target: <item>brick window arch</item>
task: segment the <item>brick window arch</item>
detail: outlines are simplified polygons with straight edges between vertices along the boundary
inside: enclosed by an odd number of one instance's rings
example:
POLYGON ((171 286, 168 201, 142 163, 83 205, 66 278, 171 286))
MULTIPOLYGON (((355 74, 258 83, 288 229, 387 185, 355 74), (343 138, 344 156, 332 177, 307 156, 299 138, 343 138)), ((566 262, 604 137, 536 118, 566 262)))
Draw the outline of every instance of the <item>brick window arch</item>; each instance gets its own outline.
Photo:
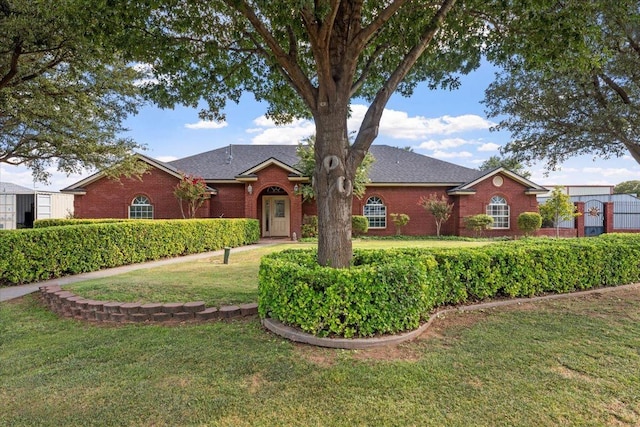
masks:
POLYGON ((510 207, 507 202, 505 198, 497 195, 492 197, 486 209, 486 214, 494 218, 494 222, 492 228, 497 229, 510 229, 510 207))
POLYGON ((381 229, 386 228, 386 207, 383 202, 381 198, 376 196, 372 196, 367 199, 366 203, 363 208, 363 215, 368 218, 369 228, 376 229, 381 229))
POLYGON ((133 200, 129 208, 129 219, 153 219, 153 206, 150 201, 148 197, 143 195, 137 195, 133 200))

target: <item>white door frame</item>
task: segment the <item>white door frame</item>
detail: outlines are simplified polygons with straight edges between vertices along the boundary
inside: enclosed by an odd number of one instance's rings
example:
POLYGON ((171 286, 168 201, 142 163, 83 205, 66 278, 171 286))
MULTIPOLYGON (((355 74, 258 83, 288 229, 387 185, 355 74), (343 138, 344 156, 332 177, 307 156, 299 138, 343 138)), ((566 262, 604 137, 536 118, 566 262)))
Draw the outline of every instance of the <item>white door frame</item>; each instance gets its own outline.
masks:
POLYGON ((291 215, 290 208, 290 201, 288 195, 279 195, 275 196, 262 196, 262 237, 289 237, 290 233, 290 219, 291 215))

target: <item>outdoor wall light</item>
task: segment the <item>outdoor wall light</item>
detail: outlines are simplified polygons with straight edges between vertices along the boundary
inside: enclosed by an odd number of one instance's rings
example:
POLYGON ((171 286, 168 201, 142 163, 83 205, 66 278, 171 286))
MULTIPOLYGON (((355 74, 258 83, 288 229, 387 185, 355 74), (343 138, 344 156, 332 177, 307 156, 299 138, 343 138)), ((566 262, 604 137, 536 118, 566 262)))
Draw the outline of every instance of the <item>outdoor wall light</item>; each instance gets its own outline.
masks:
POLYGON ((251 184, 250 183, 247 187, 247 191, 249 195, 250 193, 250 196, 253 192, 253 188, 251 184))

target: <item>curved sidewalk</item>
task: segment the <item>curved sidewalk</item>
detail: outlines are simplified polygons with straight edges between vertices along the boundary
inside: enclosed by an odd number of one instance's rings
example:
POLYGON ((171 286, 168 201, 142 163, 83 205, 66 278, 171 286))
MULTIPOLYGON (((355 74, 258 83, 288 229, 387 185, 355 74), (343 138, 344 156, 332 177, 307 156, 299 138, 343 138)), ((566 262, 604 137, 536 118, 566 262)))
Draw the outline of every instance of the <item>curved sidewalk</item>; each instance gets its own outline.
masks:
MULTIPOLYGON (((106 269, 76 275, 66 276, 54 279, 22 285, 0 288, 0 302, 18 298, 31 293, 38 291, 41 286, 58 285, 62 286, 86 280, 109 277, 125 273, 131 271, 146 269, 204 259, 216 256, 220 256, 224 254, 224 250, 214 251, 158 260, 106 269)), ((281 240, 262 240, 255 244, 230 249, 232 253, 245 251, 267 246, 283 243, 281 240)))

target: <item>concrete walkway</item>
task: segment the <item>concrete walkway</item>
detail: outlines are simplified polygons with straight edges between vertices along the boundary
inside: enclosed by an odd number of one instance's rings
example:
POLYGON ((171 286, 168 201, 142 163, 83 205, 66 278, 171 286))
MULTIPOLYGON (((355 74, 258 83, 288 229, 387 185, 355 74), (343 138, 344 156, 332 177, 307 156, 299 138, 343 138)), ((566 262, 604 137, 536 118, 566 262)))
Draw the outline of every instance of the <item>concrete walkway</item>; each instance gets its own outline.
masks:
MULTIPOLYGON (((128 265, 75 275, 69 276, 23 285, 0 288, 0 302, 9 300, 20 297, 38 291, 41 286, 56 285, 64 286, 69 284, 91 279, 103 278, 117 275, 132 271, 193 261, 223 255, 225 250, 219 250, 217 251, 202 253, 135 264, 128 265)), ((231 249, 231 255, 230 262, 234 262, 232 256, 234 252, 241 252, 258 248, 288 242, 284 240, 272 239, 274 240, 261 240, 259 243, 231 249)))

